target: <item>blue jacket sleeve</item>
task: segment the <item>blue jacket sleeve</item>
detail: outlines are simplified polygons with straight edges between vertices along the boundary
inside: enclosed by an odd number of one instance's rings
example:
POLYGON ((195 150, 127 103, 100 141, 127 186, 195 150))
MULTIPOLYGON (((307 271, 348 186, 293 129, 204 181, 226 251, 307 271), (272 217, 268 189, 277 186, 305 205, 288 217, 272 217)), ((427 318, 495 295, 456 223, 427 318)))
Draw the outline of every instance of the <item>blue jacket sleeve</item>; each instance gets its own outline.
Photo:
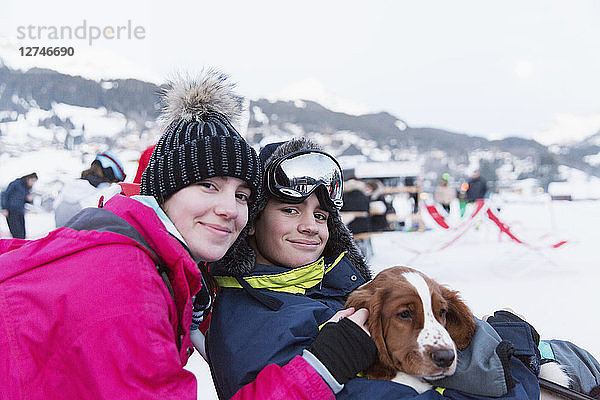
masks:
POLYGON ((571 380, 570 384, 570 388, 576 391, 588 394, 594 390, 598 391, 600 379, 600 363, 595 359, 593 355, 586 350, 568 341, 558 340, 541 340, 539 349, 543 350, 541 356, 545 362, 553 361, 558 363, 571 380))
MULTIPOLYGON (((515 384, 513 388, 508 391, 508 393, 500 398, 504 400, 539 400, 540 396, 539 384, 535 375, 522 363, 513 356, 510 361, 510 367, 515 384)), ((469 400, 494 399, 494 397, 488 397, 471 395, 451 389, 444 390, 444 397, 456 400, 469 400)))
POLYGON ((458 352, 458 364, 454 375, 435 381, 430 382, 438 386, 484 396, 499 397, 507 394, 513 383, 508 364, 508 357, 501 357, 499 353, 499 345, 503 340, 487 322, 476 320, 478 326, 474 336, 468 348, 458 352))
POLYGON ((24 205, 28 192, 19 179, 10 183, 6 190, 7 208, 10 212, 24 212, 24 205))

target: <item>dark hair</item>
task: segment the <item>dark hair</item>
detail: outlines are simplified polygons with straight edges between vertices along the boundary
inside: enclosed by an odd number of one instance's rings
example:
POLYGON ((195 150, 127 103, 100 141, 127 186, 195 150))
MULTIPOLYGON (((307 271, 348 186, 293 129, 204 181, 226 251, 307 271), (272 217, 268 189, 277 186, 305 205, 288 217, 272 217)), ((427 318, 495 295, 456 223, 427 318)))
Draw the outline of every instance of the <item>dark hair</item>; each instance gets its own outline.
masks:
POLYGON ((33 185, 33 183, 30 184, 28 181, 31 179, 38 180, 38 177, 36 173, 35 172, 23 176, 20 178, 19 178, 23 185, 24 185, 30 190, 32 189, 33 185))
POLYGON ((32 178, 36 180, 38 179, 37 174, 34 172, 30 173, 32 174, 23 175, 22 177, 18 178, 24 182, 27 182, 27 179, 31 179, 32 178))
POLYGON ((208 292, 212 299, 211 304, 211 311, 213 306, 216 295, 216 291, 219 286, 216 280, 210 271, 209 263, 205 262, 198 262, 197 264, 200 270, 206 284, 208 292))
POLYGON ((103 168, 99 160, 94 160, 89 168, 81 172, 81 179, 85 179, 91 176, 98 178, 104 182, 115 182, 117 181, 114 175, 114 173, 110 167, 103 168))
POLYGON ((119 182, 119 180, 115 175, 114 170, 110 167, 105 167, 107 168, 102 168, 102 171, 104 179, 107 182, 119 182))
POLYGON ((22 181, 26 181, 28 179, 32 178, 36 180, 38 179, 38 177, 36 173, 34 172, 23 176, 20 178, 22 181))

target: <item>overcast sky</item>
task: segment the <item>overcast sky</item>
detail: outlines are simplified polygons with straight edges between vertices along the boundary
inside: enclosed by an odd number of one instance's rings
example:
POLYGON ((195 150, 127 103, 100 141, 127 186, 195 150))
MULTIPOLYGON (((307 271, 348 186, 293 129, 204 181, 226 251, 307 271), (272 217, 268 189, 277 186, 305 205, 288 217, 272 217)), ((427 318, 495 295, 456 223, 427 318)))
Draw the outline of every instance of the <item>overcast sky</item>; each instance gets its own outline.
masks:
POLYGON ((547 143, 568 138, 578 139, 600 131, 600 0, 485 1, 393 1, 305 0, 301 2, 271 1, 153 1, 135 2, 104 0, 100 2, 3 0, 0 16, 0 55, 9 66, 23 68, 37 65, 91 77, 134 77, 161 82, 177 71, 197 71, 203 66, 215 66, 230 74, 238 83, 238 91, 248 97, 299 97, 316 99, 333 109, 357 113, 388 111, 411 126, 428 126, 492 138, 515 136, 534 138, 547 143), (21 57, 19 46, 73 46, 76 54, 71 57, 21 57), (50 39, 50 27, 79 27, 86 21, 87 39, 50 39), (133 29, 139 26, 137 39, 122 29, 120 39, 99 38, 90 45, 91 27, 108 28, 108 37, 130 22, 133 29))

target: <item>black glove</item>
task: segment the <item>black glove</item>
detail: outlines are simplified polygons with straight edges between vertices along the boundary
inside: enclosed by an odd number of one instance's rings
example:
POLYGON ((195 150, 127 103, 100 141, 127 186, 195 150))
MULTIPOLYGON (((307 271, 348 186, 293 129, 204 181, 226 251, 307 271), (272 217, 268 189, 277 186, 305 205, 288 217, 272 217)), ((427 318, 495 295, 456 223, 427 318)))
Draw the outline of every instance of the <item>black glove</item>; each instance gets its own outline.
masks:
POLYGON ((501 361, 503 367, 504 373, 505 382, 508 390, 509 390, 515 387, 515 383, 511 373, 510 364, 510 360, 512 356, 514 356, 515 351, 514 347, 511 342, 503 340, 498 345, 495 350, 501 361))
MULTIPOLYGON (((504 310, 494 312, 493 316, 488 317, 487 321, 499 334, 505 340, 513 341, 510 335, 515 335, 519 333, 509 328, 502 328, 501 326, 507 323, 517 323, 528 328, 529 334, 533 343, 530 349, 514 349, 514 355, 537 376, 539 374, 541 359, 540 352, 538 348, 540 340, 540 336, 533 326, 512 312, 504 310)), ((519 341, 515 340, 513 344, 517 343, 519 341)))
POLYGON ((324 325, 319 334, 308 349, 328 370, 339 384, 344 384, 354 377, 360 372, 365 370, 373 363, 377 360, 377 349, 371 337, 361 328, 357 324, 346 318, 345 318, 336 323, 331 322, 324 325))
POLYGON ((530 328, 531 332, 532 339, 536 346, 538 346, 540 341, 540 336, 533 326, 518 316, 511 312, 506 310, 498 310, 500 311, 495 311, 493 316, 490 316, 486 321, 491 324, 497 322, 524 322, 528 324, 530 328))

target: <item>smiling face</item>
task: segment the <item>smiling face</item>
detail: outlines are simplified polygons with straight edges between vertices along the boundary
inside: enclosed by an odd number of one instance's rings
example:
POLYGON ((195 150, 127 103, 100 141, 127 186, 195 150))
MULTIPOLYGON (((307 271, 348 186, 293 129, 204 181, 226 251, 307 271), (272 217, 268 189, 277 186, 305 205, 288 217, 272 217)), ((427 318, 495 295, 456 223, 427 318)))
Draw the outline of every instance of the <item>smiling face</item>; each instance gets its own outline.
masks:
POLYGON ((193 257, 198 261, 216 261, 223 257, 229 248, 234 242, 248 221, 248 200, 251 194, 251 190, 245 181, 232 177, 212 177, 186 187, 173 194, 163 205, 164 211, 182 236, 188 246, 193 257))
POLYGON ((329 237, 327 222, 329 214, 319 203, 318 196, 314 193, 300 204, 289 204, 270 199, 265 208, 257 220, 251 239, 251 246, 255 250, 257 263, 281 266, 291 268, 307 264, 316 261, 322 254, 329 237))

